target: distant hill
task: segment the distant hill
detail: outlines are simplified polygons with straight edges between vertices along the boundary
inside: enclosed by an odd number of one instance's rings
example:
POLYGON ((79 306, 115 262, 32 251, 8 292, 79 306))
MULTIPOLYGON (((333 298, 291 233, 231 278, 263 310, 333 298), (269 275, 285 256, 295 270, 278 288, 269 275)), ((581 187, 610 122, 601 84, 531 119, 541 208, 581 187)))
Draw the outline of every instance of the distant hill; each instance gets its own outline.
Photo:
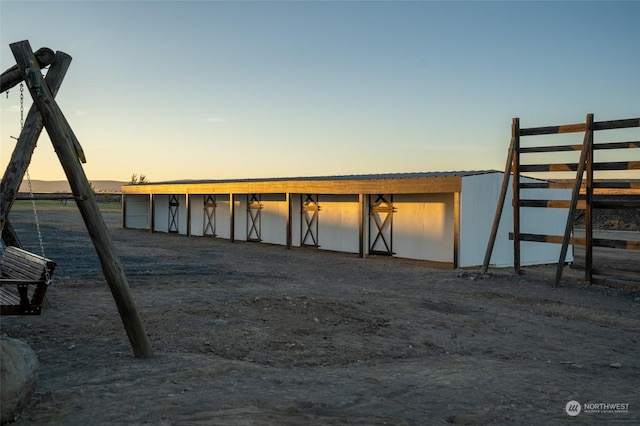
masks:
MULTIPOLYGON (((70 187, 67 181, 53 181, 31 180, 32 184, 33 192, 40 193, 70 193, 71 191, 70 187)), ((121 193, 121 185, 125 185, 129 182, 106 180, 92 180, 91 183, 97 193, 121 193)), ((29 192, 29 187, 27 181, 23 181, 18 192, 29 192)))

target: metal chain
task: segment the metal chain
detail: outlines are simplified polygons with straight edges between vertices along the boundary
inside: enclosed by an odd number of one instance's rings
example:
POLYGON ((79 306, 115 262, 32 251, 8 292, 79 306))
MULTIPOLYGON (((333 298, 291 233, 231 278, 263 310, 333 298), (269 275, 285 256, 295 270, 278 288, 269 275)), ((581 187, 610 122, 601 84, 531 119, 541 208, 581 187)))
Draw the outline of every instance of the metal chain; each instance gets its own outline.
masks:
MULTIPOLYGON (((46 258, 43 239, 39 222, 35 200, 30 176, 28 168, 25 171, 27 179, 34 218, 42 257, 46 258)), ((20 86, 20 113, 21 135, 24 127, 24 85, 21 81, 20 86)), ((51 279, 48 267, 45 267, 45 282, 47 286, 51 283, 51 279)))
POLYGON ((24 84, 22 81, 20 84, 20 129, 22 130, 24 126, 24 84))

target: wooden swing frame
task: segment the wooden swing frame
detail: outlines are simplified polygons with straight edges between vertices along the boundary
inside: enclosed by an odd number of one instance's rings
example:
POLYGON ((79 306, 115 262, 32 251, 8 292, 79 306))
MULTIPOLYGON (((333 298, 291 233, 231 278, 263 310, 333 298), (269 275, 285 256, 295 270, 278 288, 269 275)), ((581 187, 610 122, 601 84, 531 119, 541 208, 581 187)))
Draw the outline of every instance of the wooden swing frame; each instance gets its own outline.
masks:
POLYGON ((17 64, 0 75, 0 92, 5 92, 24 80, 33 99, 33 103, 0 185, 1 196, 0 200, 1 208, 0 226, 2 231, 2 238, 6 245, 20 247, 19 241, 8 219, 8 215, 28 166, 41 131, 45 126, 66 175, 75 199, 99 258, 104 276, 113 296, 136 357, 149 357, 153 355, 149 340, 136 307, 124 272, 107 228, 99 209, 95 196, 81 164, 86 162, 84 153, 68 122, 54 99, 69 66, 72 57, 63 52, 54 52, 50 49, 44 48, 34 54, 28 41, 24 40, 10 45, 17 64), (45 81, 41 73, 41 66, 51 65, 45 81))

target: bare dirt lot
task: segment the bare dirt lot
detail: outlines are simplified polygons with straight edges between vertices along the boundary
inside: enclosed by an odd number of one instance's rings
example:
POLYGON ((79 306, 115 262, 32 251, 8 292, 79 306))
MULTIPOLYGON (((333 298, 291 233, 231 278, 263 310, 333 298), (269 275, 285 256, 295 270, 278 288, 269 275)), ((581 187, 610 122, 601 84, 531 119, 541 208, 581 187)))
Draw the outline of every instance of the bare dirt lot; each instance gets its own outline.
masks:
MULTIPOLYGON (((19 425, 291 425, 557 424, 640 424, 640 292, 568 282, 554 289, 548 279, 514 275, 507 269, 479 278, 471 271, 433 269, 421 262, 382 257, 359 258, 354 255, 206 238, 199 238, 121 229, 118 207, 105 208, 105 215, 156 356, 148 359, 135 359, 85 227, 74 205, 38 208, 48 255, 59 263, 48 295, 51 306, 39 317, 2 317, 1 334, 28 341, 41 361, 40 380, 31 402, 14 424, 19 425), (628 405, 626 410, 591 412, 586 407, 604 403, 628 405), (564 410, 571 399, 582 403, 583 411, 574 418, 564 410)), ((27 249, 39 252, 29 208, 17 202, 9 217, 27 249)))

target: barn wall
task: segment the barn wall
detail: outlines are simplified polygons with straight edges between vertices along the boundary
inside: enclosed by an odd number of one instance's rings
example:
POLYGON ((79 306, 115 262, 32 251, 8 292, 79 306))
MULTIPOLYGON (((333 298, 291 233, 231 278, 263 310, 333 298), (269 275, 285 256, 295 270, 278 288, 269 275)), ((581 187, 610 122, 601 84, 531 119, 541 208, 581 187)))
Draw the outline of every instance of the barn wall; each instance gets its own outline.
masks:
POLYGON ((215 212, 216 230, 216 237, 228 239, 230 238, 230 211, 229 194, 216 194, 215 196, 216 208, 215 212))
POLYGON ((236 194, 234 198, 234 210, 235 218, 234 225, 235 240, 247 240, 248 231, 247 224, 248 216, 247 207, 248 203, 247 196, 242 194, 236 194))
POLYGON ((202 236, 204 229, 204 219, 205 215, 204 210, 204 202, 205 196, 203 195, 194 194, 189 196, 189 201, 191 213, 191 236, 202 236))
MULTIPOLYGON (((463 177, 461 202, 460 247, 460 267, 482 266, 502 183, 502 173, 487 174, 463 177)), ((520 218, 521 232, 554 235, 563 235, 569 209, 535 208, 521 208, 520 218)), ((490 264, 499 267, 513 267, 513 241, 509 239, 509 233, 513 231, 513 209, 510 204, 513 197, 512 187, 510 182, 491 259, 490 264)), ((560 244, 521 242, 521 266, 537 264, 557 263, 561 248, 560 244)), ((565 189, 521 189, 521 199, 571 199, 571 191, 565 189)), ((570 246, 567 256, 567 261, 573 261, 573 250, 570 246)), ((537 182, 533 179, 522 178, 522 182, 537 182)))
POLYGON ((125 199, 126 207, 126 212, 125 223, 127 228, 136 229, 149 229, 149 196, 144 194, 140 195, 134 194, 128 194, 125 199))
POLYGON ((292 246, 296 247, 300 247, 301 237, 301 224, 303 219, 301 214, 302 204, 301 196, 298 194, 290 194, 291 208, 291 218, 292 246))
POLYGON ((169 204, 169 196, 167 195, 157 194, 153 196, 154 222, 154 227, 153 231, 160 232, 168 232, 169 204))
POLYGON ((453 194, 404 194, 394 195, 393 204, 396 209, 393 219, 393 249, 395 256, 404 258, 442 262, 453 262, 454 246, 454 225, 453 194))
MULTIPOLYGON (((489 238, 502 183, 503 173, 493 173, 473 176, 467 176, 462 178, 462 189, 460 199, 460 243, 459 266, 466 267, 482 265, 489 238)), ((513 197, 511 192, 507 195, 495 245, 490 263, 503 266, 513 262, 513 244, 508 238, 508 234, 513 228, 512 211, 509 200, 513 197)))
MULTIPOLYGON (((154 231, 159 232, 169 232, 169 227, 170 216, 169 209, 169 202, 172 195, 159 194, 153 196, 154 203, 155 225, 154 231)), ((186 195, 182 194, 178 194, 177 197, 179 204, 177 216, 178 233, 186 235, 187 233, 187 220, 186 195)))
POLYGON ((286 245, 286 216, 288 208, 285 194, 261 194, 261 201, 262 206, 261 213, 261 240, 266 243, 286 245))
MULTIPOLYGON (((396 257, 444 262, 454 262, 455 217, 453 192, 429 194, 395 194, 392 201, 396 210, 393 217, 393 250, 396 257)), ((502 181, 502 173, 497 172, 462 177, 460 204, 459 266, 464 268, 482 265, 502 181)), ((354 253, 359 251, 360 207, 357 194, 347 195, 329 195, 321 194, 318 199, 318 241, 320 249, 354 253)), ((288 209, 285 194, 261 194, 261 239, 267 243, 285 245, 287 236, 286 221, 288 209)), ((568 209, 535 208, 521 208, 522 233, 563 235, 568 209)), ((513 243, 507 235, 513 230, 512 193, 510 185, 491 261, 492 265, 503 267, 513 265, 513 243)), ((127 194, 126 226, 130 228, 149 229, 149 195, 127 194)), ((522 265, 557 262, 561 245, 529 242, 522 242, 522 265)), ((217 237, 230 239, 229 194, 220 194, 215 196, 216 206, 215 217, 217 237)), ((170 195, 154 194, 153 201, 155 232, 168 232, 170 195)), ((246 240, 248 228, 247 194, 236 194, 235 199, 235 240, 246 240)), ((205 217, 203 207, 205 195, 194 194, 190 196, 191 214, 191 235, 198 236, 203 235, 205 217)), ((303 229, 301 210, 302 203, 300 194, 291 194, 291 229, 293 246, 300 246, 303 229)), ((557 189, 522 189, 522 199, 570 199, 570 190, 557 189)), ((178 194, 180 205, 178 215, 179 234, 187 234, 186 197, 178 194)), ((369 234, 369 221, 365 211, 364 232, 365 239, 369 234)), ((573 261, 573 252, 571 246, 566 261, 573 261)))
MULTIPOLYGON (((359 204, 357 195, 320 195, 318 203, 321 209, 319 213, 318 240, 321 249, 353 253, 359 253, 359 204)), ((300 235, 296 241, 300 244, 300 235)))

